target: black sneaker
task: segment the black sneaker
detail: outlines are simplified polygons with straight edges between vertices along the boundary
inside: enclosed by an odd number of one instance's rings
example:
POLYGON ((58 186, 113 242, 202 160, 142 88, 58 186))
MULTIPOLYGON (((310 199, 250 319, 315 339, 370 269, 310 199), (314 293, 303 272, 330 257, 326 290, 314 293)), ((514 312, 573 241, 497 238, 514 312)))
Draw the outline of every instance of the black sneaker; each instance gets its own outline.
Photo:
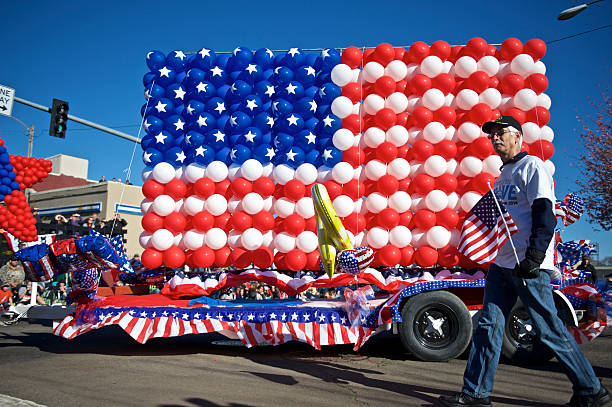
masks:
POLYGON ((573 395, 570 400, 567 406, 574 407, 597 407, 606 405, 608 402, 612 401, 612 397, 606 388, 602 385, 599 392, 594 395, 573 395))
POLYGON ((479 407, 492 407, 492 404, 490 402, 489 397, 483 398, 475 398, 461 392, 456 394, 452 396, 440 396, 438 400, 445 406, 450 407, 460 407, 464 406, 479 407))

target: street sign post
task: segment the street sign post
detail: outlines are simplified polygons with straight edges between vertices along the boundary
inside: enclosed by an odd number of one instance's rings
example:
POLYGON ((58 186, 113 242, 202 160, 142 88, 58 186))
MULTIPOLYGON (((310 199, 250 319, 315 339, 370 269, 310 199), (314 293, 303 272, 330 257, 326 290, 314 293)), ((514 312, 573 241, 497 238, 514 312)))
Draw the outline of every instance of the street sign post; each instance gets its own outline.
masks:
POLYGON ((15 93, 14 89, 0 84, 0 114, 7 116, 11 116, 14 98, 15 93))

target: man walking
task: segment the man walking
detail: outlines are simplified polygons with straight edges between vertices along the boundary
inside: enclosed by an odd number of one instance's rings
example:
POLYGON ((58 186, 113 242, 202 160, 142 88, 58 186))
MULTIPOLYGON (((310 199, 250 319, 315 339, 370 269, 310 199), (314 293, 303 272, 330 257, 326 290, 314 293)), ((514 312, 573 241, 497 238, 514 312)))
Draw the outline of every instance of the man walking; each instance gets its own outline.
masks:
POLYGON ((505 206, 518 228, 512 238, 520 264, 516 260, 514 250, 509 242, 502 246, 487 275, 482 312, 474 334, 472 346, 464 375, 464 384, 461 392, 449 397, 443 396, 439 399, 442 404, 449 407, 470 406, 486 407, 491 405, 489 397, 493 387, 495 373, 498 366, 506 319, 519 296, 530 315, 540 340, 551 348, 573 385, 573 394, 568 405, 580 407, 602 406, 611 400, 611 396, 596 377, 591 366, 557 314, 550 285, 553 262, 553 238, 556 221, 553 206, 555 199, 552 176, 540 159, 521 151, 522 131, 520 123, 512 116, 502 116, 495 120, 485 123, 481 129, 488 134, 496 153, 501 157, 503 164, 500 175, 494 184, 495 195, 505 206))

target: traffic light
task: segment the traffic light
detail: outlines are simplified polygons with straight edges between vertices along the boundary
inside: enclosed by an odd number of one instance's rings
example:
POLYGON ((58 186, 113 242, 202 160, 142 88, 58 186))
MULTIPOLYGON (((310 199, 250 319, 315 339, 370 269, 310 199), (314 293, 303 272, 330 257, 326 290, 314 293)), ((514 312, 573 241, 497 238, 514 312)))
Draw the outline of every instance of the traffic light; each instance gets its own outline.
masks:
POLYGON ((68 118, 68 114, 69 106, 68 102, 56 99, 53 99, 53 103, 51 111, 51 117, 49 131, 49 135, 55 137, 61 138, 65 138, 65 136, 68 118))

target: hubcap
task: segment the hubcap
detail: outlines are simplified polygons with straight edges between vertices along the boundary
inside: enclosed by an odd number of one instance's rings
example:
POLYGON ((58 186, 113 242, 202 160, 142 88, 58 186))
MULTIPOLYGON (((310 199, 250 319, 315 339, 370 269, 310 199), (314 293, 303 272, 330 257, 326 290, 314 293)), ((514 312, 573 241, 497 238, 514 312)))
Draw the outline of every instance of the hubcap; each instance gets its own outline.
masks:
POLYGON ((531 320, 527 312, 523 310, 517 310, 512 316, 510 324, 510 330, 514 339, 519 347, 530 350, 533 346, 536 337, 536 333, 531 322, 531 320))
POLYGON ((457 335, 458 323, 456 315, 448 308, 441 304, 434 306, 430 306, 423 309, 416 315, 414 329, 416 338, 423 346, 434 349, 439 349, 448 346, 454 339, 457 335))

